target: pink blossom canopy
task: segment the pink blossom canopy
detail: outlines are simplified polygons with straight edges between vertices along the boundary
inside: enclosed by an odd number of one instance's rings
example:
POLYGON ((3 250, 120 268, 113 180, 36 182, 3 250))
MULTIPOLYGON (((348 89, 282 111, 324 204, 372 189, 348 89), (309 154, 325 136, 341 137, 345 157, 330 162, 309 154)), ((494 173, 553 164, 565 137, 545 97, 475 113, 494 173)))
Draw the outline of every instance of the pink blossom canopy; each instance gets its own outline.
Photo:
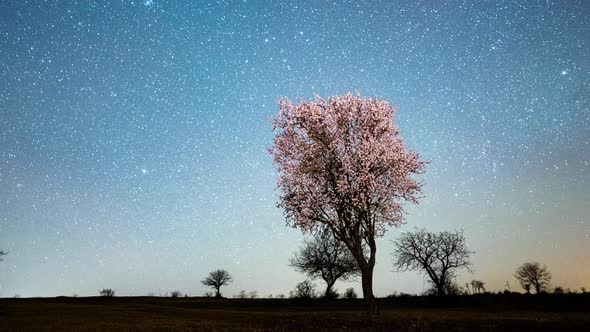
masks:
POLYGON ((395 109, 385 101, 348 94, 324 100, 317 96, 316 101, 304 101, 296 105, 288 100, 281 100, 279 116, 274 119, 273 128, 276 134, 274 145, 270 150, 279 171, 278 187, 281 191, 278 206, 284 209, 289 224, 305 231, 328 228, 343 234, 353 231, 364 238, 382 235, 387 225, 399 226, 404 220, 403 201, 416 203, 422 184, 411 177, 422 172, 426 163, 421 161, 417 153, 406 150, 397 128, 393 123, 395 109))

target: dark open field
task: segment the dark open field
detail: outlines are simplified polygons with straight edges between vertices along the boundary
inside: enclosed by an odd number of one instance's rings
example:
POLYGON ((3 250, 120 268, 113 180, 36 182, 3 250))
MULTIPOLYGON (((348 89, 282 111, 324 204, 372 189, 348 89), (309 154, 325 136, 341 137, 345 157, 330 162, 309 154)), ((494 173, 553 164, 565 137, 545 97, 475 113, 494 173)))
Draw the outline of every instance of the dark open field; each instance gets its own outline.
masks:
POLYGON ((183 331, 187 330, 208 331, 418 331, 562 331, 566 330, 577 331, 590 330, 590 294, 577 295, 548 295, 539 297, 519 295, 489 295, 456 297, 442 301, 426 297, 379 299, 380 315, 369 318, 365 313, 362 300, 312 300, 307 302, 285 299, 257 299, 169 298, 152 297, 72 298, 0 299, 0 331, 183 331))

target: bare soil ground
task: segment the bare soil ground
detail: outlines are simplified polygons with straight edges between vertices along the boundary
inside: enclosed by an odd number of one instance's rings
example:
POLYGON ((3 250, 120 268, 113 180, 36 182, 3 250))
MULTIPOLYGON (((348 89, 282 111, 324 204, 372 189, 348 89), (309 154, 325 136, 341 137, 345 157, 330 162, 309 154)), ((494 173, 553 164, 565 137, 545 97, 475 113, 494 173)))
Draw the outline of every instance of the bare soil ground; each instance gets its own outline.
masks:
POLYGON ((94 298, 70 298, 0 299, 0 331, 568 331, 590 331, 590 296, 581 295, 556 297, 512 296, 491 295, 487 296, 466 296, 443 300, 421 297, 379 299, 380 314, 373 317, 367 315, 362 300, 320 300, 298 301, 286 299, 256 299, 252 300, 234 299, 138 297, 94 298))

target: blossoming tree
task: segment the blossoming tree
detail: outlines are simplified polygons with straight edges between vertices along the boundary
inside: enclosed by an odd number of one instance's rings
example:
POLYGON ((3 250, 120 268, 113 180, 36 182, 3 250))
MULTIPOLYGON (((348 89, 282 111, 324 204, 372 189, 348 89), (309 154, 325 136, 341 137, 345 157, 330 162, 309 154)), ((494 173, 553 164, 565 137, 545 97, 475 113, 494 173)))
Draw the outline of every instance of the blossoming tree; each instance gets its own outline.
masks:
POLYGON ((376 238, 383 235, 387 226, 399 226, 404 220, 403 201, 417 203, 422 184, 412 176, 423 172, 425 164, 415 152, 406 150, 397 128, 393 123, 395 108, 389 106, 387 101, 362 98, 358 95, 347 94, 325 100, 319 97, 314 101, 304 101, 296 105, 288 100, 281 100, 279 114, 272 124, 275 135, 274 145, 270 150, 279 172, 278 187, 281 191, 278 206, 284 210, 288 224, 306 232, 331 231, 337 239, 345 243, 357 262, 361 271, 363 294, 371 313, 377 311, 372 285, 376 248, 376 238))

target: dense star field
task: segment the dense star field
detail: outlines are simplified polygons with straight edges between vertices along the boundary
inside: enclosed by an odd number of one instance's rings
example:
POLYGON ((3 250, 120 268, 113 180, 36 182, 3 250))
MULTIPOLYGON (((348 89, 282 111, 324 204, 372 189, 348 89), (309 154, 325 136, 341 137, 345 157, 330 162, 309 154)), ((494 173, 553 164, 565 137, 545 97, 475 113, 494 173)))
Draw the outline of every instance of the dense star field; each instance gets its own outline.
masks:
MULTIPOLYGON (((196 296, 208 290, 199 283, 211 269, 223 268, 230 271, 236 281, 222 290, 227 297, 244 290, 267 294, 286 294, 305 277, 288 266, 288 260, 301 243, 302 233, 286 226, 282 211, 276 207, 276 172, 267 148, 274 142, 270 119, 277 114, 281 96, 297 101, 352 92, 387 100, 399 108, 395 121, 408 147, 430 162, 421 178, 425 184, 420 205, 408 206, 407 225, 389 231, 379 240, 374 285, 376 297, 396 292, 422 293, 426 280, 415 272, 392 273, 390 240, 418 225, 435 231, 464 229, 476 272, 460 274, 459 281, 482 279, 490 290, 504 290, 507 280, 514 291, 520 288, 512 275, 521 262, 538 261, 547 264, 553 275, 552 284, 577 289, 590 284, 590 1, 457 1, 441 2, 389 1, 122 1, 0 1, 0 249, 9 252, 0 265, 0 296, 98 295, 97 289, 114 288, 118 295, 163 294, 175 289, 196 296)), ((336 284, 340 291, 354 286, 360 294, 359 283, 336 284)))

